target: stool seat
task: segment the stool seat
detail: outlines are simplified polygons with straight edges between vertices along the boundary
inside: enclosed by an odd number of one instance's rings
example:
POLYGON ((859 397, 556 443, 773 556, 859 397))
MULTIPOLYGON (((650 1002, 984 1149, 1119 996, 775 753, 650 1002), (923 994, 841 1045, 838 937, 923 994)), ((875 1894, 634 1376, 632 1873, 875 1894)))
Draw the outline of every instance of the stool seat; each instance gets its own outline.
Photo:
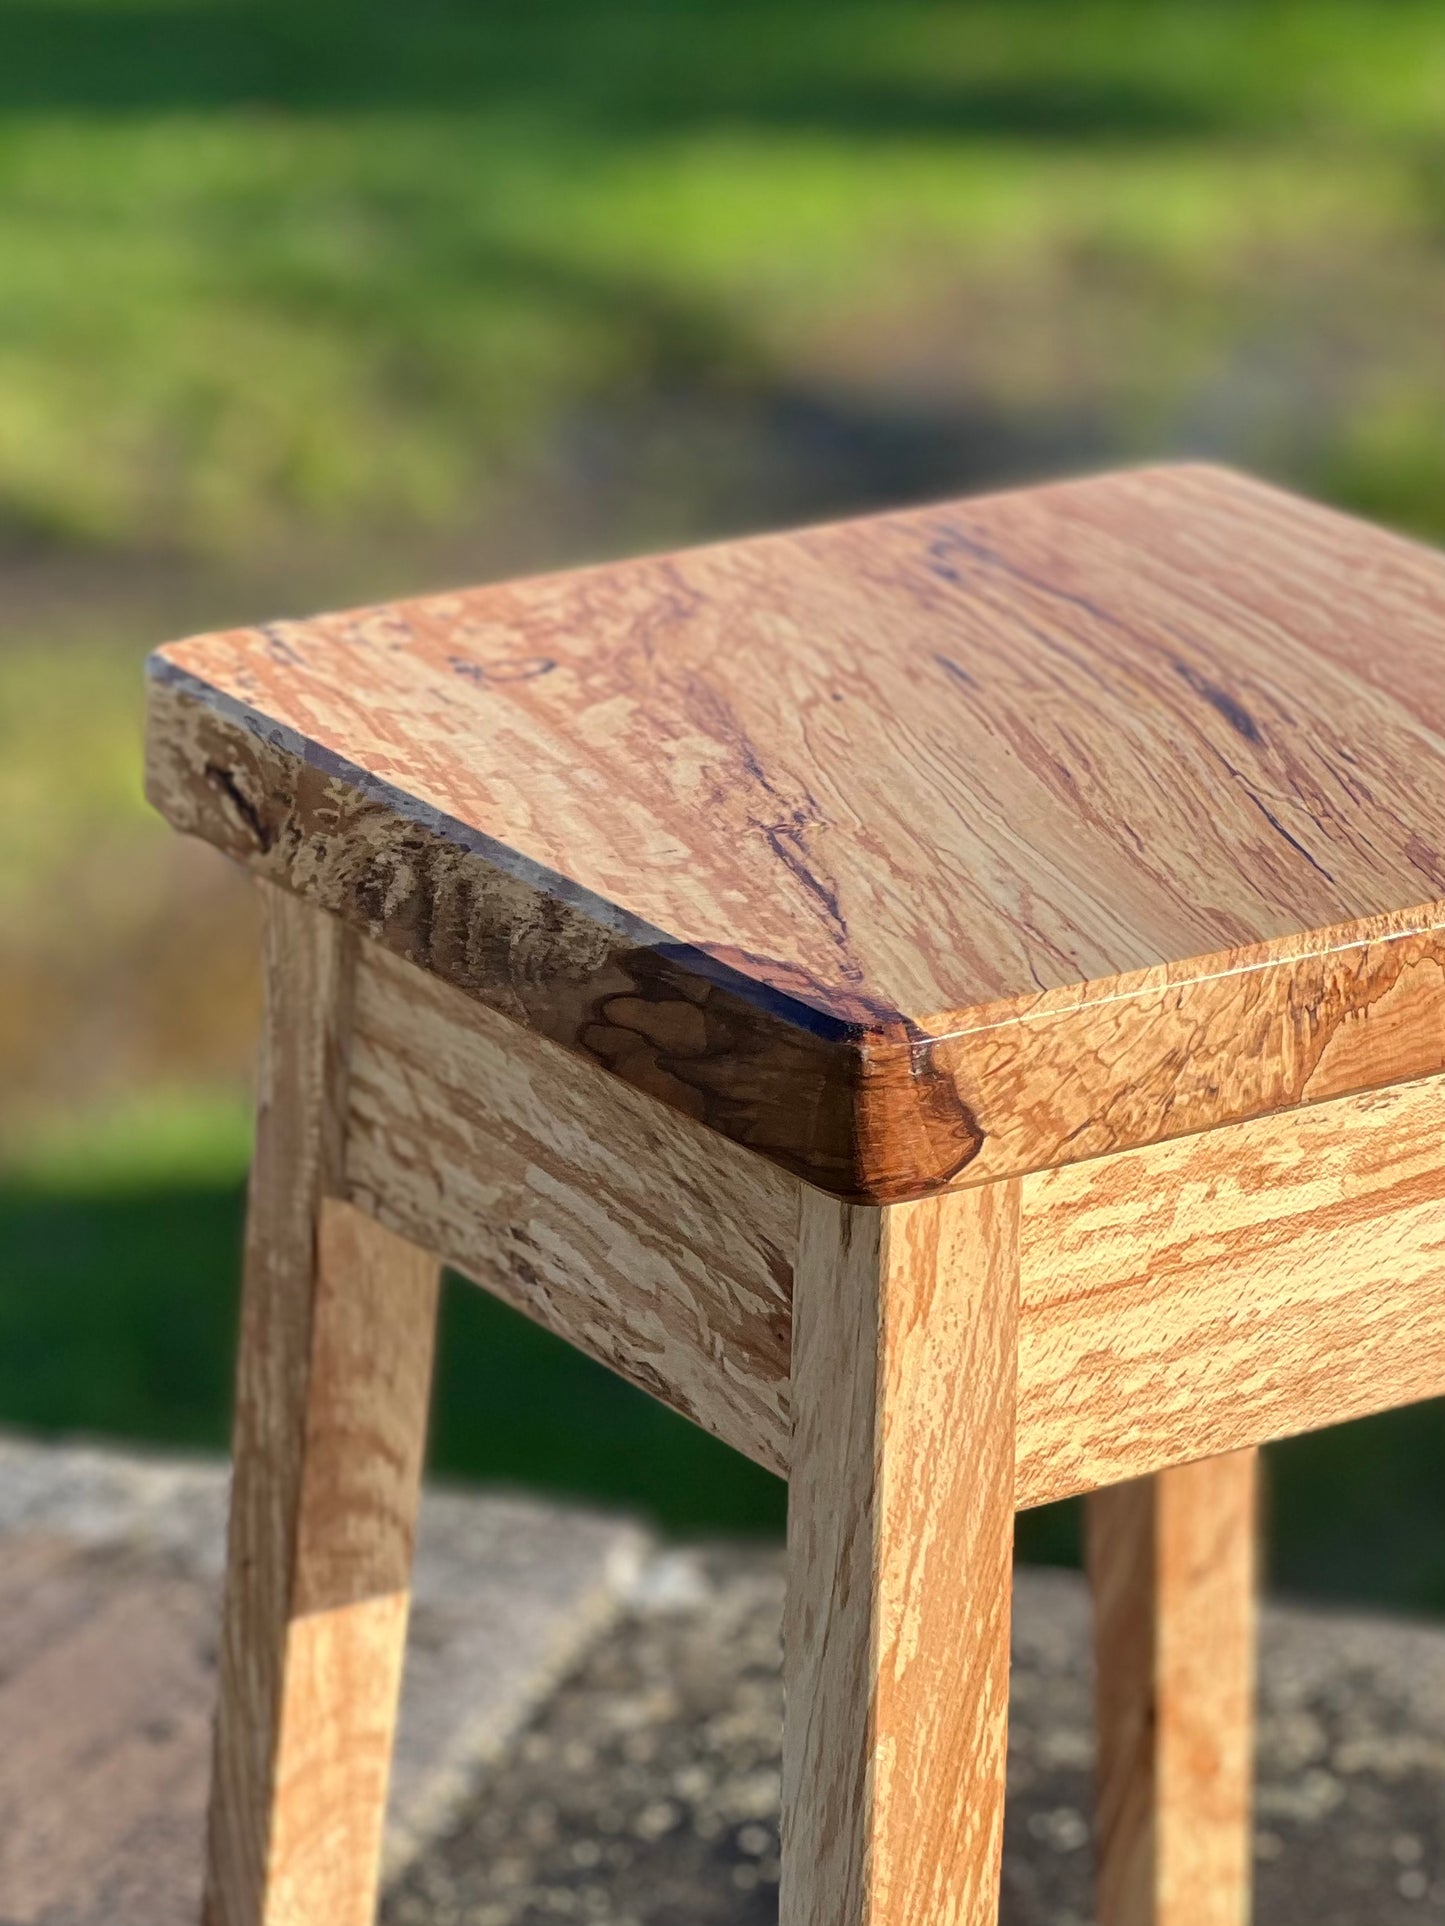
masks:
POLYGON ((1120 474, 176 643, 153 656, 149 793, 165 814, 457 987, 841 1198, 885 1203, 1047 1168, 1445 1067, 1445 561, 1428 550, 1223 470, 1192 466, 1120 474))

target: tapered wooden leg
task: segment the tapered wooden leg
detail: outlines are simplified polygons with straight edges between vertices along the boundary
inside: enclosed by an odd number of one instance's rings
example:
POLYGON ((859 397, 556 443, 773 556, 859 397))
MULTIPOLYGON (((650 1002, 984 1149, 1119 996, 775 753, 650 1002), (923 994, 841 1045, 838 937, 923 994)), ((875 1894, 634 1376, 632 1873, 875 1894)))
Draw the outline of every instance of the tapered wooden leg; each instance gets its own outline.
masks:
POLYGON ((1009 1183, 883 1209, 846 1205, 805 1188, 795 1280, 792 1381, 793 1421, 785 1640, 782 1926, 992 1926, 997 1918, 1006 1746, 1013 1514, 1018 1185, 1009 1183))
POLYGON ((423 1456, 437 1292, 436 1263, 329 1194, 340 1186, 352 938, 327 917, 267 888, 264 951, 266 1007, 259 1074, 257 1142, 251 1184, 234 1436, 234 1473, 207 1854, 205 1926, 368 1926, 374 1915, 383 1817, 407 1614, 412 1538, 423 1456))
POLYGON ((1247 1450, 1171 1470, 1093 1494, 1087 1512, 1088 1564, 1095 1602, 1099 1749, 1098 1881, 1100 1926, 1245 1926, 1250 1916, 1252 1766, 1254 1723, 1257 1451, 1247 1450))

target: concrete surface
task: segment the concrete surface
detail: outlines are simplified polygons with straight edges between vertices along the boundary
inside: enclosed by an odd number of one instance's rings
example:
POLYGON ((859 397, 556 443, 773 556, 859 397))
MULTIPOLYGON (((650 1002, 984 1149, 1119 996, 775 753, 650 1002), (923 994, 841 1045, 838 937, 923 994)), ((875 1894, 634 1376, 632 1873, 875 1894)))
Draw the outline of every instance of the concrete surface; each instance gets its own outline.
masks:
MULTIPOLYGON (((777 1554, 731 1550, 659 1554, 646 1568, 629 1606, 510 1747, 504 1770, 486 1777, 459 1823, 411 1866, 388 1897, 384 1926, 773 1926, 776 1917, 781 1561, 777 1554)), ((1445 1630, 1273 1608, 1264 1625, 1255 1919, 1266 1926, 1439 1926, 1445 1903, 1445 1630)), ((1083 1926, 1090 1920, 1092 1735, 1088 1605, 1082 1582, 1072 1574, 1021 1570, 1017 1591, 1003 1926, 1083 1926)))
MULTIPOLYGON (((193 1926, 199 1915, 200 1843, 207 1775, 226 1482, 222 1466, 0 1441, 0 1926, 193 1926)), ((645 1534, 628 1523, 511 1498, 429 1492, 419 1528, 414 1605, 388 1838, 388 1861, 395 1872, 442 1826, 475 1784, 478 1765, 498 1750, 618 1609, 633 1587, 647 1548, 645 1534)))
MULTIPOLYGON (((382 1926, 771 1926, 776 1918, 781 1554, 770 1548, 667 1549, 626 1523, 506 1497, 432 1493, 424 1512, 382 1926)), ((225 1475, 217 1468, 0 1441, 0 1926, 195 1926, 225 1475)), ((1262 1926, 1414 1926, 1445 1917, 1445 1629, 1273 1607, 1264 1620, 1255 1914, 1262 1926)), ((1087 1597, 1074 1575, 1023 1570, 1017 1592, 1004 1926, 1085 1926, 1090 1920, 1090 1692, 1087 1597)))

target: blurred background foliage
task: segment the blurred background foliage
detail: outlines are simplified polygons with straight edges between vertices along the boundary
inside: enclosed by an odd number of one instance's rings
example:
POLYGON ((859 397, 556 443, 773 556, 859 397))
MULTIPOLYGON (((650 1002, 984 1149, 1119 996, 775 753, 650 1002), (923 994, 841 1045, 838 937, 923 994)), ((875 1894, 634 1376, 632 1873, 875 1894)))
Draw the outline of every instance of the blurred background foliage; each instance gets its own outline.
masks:
MULTIPOLYGON (((218 859, 161 831, 139 797, 139 656, 167 634, 1114 462, 1188 452, 1233 460, 1428 537, 1445 533, 1445 18, 1437 0, 695 0, 11 0, 0 21, 0 1422, 205 1446, 224 1442, 255 983, 250 895, 218 859)), ((434 1456, 438 1468, 638 1503, 674 1527, 777 1528, 781 1489, 480 1296, 456 1284, 447 1297, 434 1456)), ((1271 1556, 1292 1589, 1445 1608, 1445 1421, 1432 1405, 1276 1451, 1271 1556)), ((1035 1555, 1070 1556, 1075 1521, 1065 1512, 1027 1522, 1035 1555)))

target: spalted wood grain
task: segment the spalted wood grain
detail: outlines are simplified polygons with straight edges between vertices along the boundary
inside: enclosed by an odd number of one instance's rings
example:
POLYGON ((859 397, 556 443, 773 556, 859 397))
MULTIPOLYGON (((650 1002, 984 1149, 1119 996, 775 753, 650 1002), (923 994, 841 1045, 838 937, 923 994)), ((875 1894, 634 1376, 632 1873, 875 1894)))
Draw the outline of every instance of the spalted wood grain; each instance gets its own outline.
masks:
POLYGON ((153 660, 149 791, 166 814, 466 991, 838 1195, 885 1201, 1016 1174, 1445 1068, 1445 715, 1445 562, 1429 551, 1219 470, 1185 467, 1107 477, 175 644, 153 660))
POLYGON ((773 1470, 784 1471, 788 1448, 787 1382, 798 1183, 780 1169, 735 1147, 370 944, 362 944, 353 1022, 346 1176, 347 1194, 394 1229, 421 1242, 519 1309, 773 1470))
MULTIPOLYGON (((1016 1498, 1020 1508, 1445 1391, 1445 1357, 1434 1309, 1445 1275, 1445 1079, 1426 1079, 1028 1178, 1023 1185, 1016 1498)), ((344 1187, 356 1203, 770 1469, 788 1474, 796 1181, 365 942, 358 965, 344 1187)))
POLYGON ((1430 1074, 1445 1070, 1445 932, 1431 909, 1254 947, 1218 958, 1156 968, 1077 995, 1059 992, 1037 998, 1019 1020, 999 1012, 979 1013, 977 1026, 935 1045, 933 1061, 959 1084, 978 1091, 978 1113, 993 1123, 963 1176, 1032 1173, 1430 1074))
POLYGON ((412 1533, 421 1472, 437 1288, 436 1262, 329 1194, 340 1187, 355 934, 281 892, 268 892, 263 961, 266 994, 236 1396, 233 1484, 207 1853, 206 1926, 369 1926, 375 1907, 382 1823, 406 1623, 412 1533))
POLYGON ((793 1465, 789 1492, 781 1920, 787 1926, 990 1926, 997 1917, 1006 1745, 1012 1550, 1018 1185, 1007 1184, 878 1211, 803 1192, 797 1274, 793 1465))
POLYGON ((1095 1608, 1099 1755, 1098 1898, 1100 1926, 1248 1926, 1251 1896, 1258 1453, 1249 1449, 1095 1492, 1087 1504, 1087 1561, 1095 1608))
POLYGON ((1031 1504, 1445 1393, 1445 1157, 1445 1080, 1433 1078, 1031 1177, 1024 1185, 1019 1353, 1019 1503, 1031 1504))

